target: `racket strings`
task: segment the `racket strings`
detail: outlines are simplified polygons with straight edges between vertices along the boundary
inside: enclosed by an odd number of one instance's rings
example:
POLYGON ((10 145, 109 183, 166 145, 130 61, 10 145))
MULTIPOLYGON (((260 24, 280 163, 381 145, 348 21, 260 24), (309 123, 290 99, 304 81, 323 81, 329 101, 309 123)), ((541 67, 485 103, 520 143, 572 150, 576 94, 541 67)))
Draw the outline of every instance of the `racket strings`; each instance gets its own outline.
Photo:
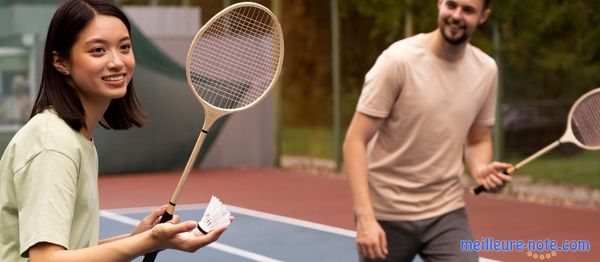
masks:
MULTIPOLYGON (((232 16, 231 19, 233 19, 235 24, 241 27, 233 27, 232 31, 236 34, 243 38, 248 42, 254 43, 257 46, 262 46, 264 40, 256 36, 263 36, 267 35, 271 37, 275 34, 276 30, 271 16, 263 11, 255 15, 258 9, 253 8, 248 10, 252 12, 252 14, 242 14, 242 17, 238 16, 232 16)), ((250 60, 257 60, 262 58, 264 54, 263 52, 251 52, 239 54, 250 60)), ((272 63, 268 64, 264 63, 258 63, 259 69, 277 71, 277 63, 272 63)), ((262 51, 270 51, 270 56, 279 56, 279 41, 276 41, 277 47, 269 50, 259 50, 262 51)), ((240 41, 235 43, 239 48, 243 48, 240 41)))
POLYGON ((258 100, 265 92, 273 80, 278 68, 280 52, 280 37, 276 23, 268 13, 258 8, 243 7, 234 10, 216 20, 205 32, 193 48, 190 65, 190 79, 197 93, 203 100, 216 107, 224 109, 234 109, 246 106, 258 100))
MULTIPOLYGON (((201 89, 206 86, 195 86, 199 87, 197 90, 200 96, 206 98, 212 105, 222 105, 219 107, 228 108, 234 108, 240 101, 244 105, 249 104, 262 94, 261 90, 257 90, 253 92, 256 89, 250 89, 236 85, 232 86, 233 82, 229 82, 229 83, 213 79, 208 81, 208 82, 213 84, 208 86, 208 88, 201 89), (219 97, 224 102, 227 104, 217 103, 219 97), (227 87, 229 88, 222 88, 227 87)), ((245 71, 231 66, 229 71, 244 79, 260 79, 261 75, 256 74, 252 74, 252 71, 245 71)), ((224 63, 234 63, 233 57, 210 57, 213 59, 220 59, 224 63)), ((253 66, 256 69, 265 71, 262 67, 250 64, 249 66, 253 66)), ((261 85, 265 86, 268 85, 268 82, 261 85)), ((221 71, 221 75, 226 74, 221 71)), ((226 42, 221 44, 227 44, 226 42)), ((235 77, 229 77, 234 79, 235 77)))
POLYGON ((600 146, 600 92, 596 92, 585 98, 578 104, 574 111, 571 124, 573 133, 577 140, 582 144, 586 146, 594 146, 592 147, 600 146))

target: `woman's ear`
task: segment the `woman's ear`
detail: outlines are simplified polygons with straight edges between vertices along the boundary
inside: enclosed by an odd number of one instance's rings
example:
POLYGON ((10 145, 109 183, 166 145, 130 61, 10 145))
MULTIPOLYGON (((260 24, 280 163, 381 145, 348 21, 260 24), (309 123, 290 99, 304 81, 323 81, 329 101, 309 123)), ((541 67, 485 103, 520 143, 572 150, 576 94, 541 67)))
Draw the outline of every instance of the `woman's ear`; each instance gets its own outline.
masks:
POLYGON ((63 57, 59 56, 57 52, 55 51, 52 52, 53 58, 53 65, 58 72, 64 75, 69 75, 70 73, 68 62, 63 57))

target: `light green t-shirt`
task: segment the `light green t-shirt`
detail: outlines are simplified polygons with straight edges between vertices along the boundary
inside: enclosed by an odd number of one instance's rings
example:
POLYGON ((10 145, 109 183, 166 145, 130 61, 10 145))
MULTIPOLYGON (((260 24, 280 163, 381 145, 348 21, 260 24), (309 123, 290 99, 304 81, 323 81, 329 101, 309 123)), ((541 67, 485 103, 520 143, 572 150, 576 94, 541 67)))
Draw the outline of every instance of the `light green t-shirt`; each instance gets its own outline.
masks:
POLYGON ((26 260, 29 248, 37 243, 47 242, 59 245, 69 249, 76 249, 97 245, 99 230, 99 208, 97 180, 98 176, 98 163, 96 150, 94 144, 74 130, 52 110, 47 110, 32 118, 13 138, 5 150, 0 163, 0 261, 13 261, 26 260))

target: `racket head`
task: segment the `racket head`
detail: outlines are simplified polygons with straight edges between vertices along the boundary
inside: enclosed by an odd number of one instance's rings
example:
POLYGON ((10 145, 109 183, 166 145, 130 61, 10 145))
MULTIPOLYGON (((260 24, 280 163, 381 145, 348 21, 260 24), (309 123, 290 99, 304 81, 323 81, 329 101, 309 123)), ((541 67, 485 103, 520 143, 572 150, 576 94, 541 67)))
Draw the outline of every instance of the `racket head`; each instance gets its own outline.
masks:
POLYGON ((275 84, 279 76, 283 63, 284 49, 283 34, 276 16, 267 8, 257 3, 243 2, 229 6, 214 16, 198 31, 189 48, 186 64, 186 75, 188 86, 206 111, 213 111, 208 113, 223 115, 244 110, 258 103, 265 97, 275 84))
POLYGON ((581 96, 574 104, 571 109, 568 116, 566 133, 560 140, 562 142, 571 142, 584 149, 591 150, 600 150, 600 88, 596 88, 581 96))

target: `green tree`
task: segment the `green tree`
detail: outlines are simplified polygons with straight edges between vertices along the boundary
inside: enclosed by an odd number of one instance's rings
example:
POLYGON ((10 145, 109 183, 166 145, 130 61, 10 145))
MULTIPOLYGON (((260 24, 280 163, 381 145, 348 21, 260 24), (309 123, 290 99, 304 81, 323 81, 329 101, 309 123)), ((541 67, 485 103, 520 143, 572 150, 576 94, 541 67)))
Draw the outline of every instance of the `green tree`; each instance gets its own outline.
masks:
POLYGON ((600 8, 595 0, 545 1, 531 1, 505 0, 501 2, 495 1, 494 5, 495 19, 499 22, 502 38, 502 54, 505 60, 505 94, 508 101, 545 98, 563 98, 572 100, 589 90, 597 86, 600 82, 600 29, 596 25, 600 22, 600 18, 597 14, 600 8))

